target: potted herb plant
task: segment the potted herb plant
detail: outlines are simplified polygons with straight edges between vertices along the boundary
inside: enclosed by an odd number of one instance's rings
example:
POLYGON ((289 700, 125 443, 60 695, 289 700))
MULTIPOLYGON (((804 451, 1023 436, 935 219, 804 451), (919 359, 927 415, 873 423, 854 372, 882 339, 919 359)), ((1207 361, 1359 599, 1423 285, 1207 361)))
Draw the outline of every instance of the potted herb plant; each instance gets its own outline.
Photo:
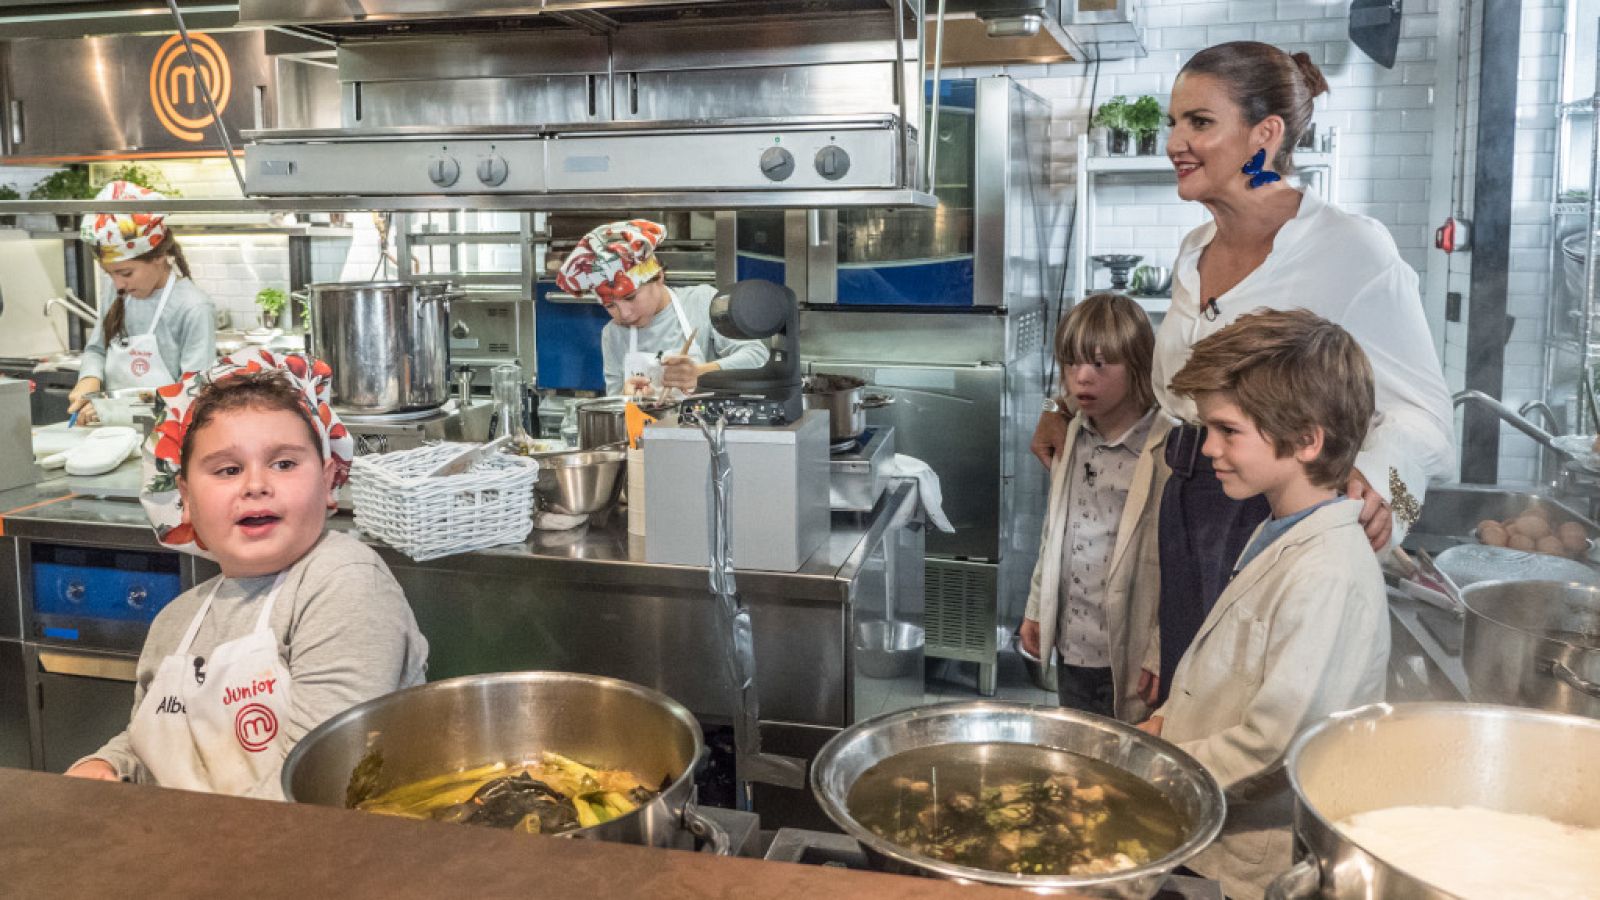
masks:
POLYGON ((1163 111, 1158 101, 1153 96, 1143 95, 1129 106, 1126 116, 1126 127, 1134 136, 1137 142, 1137 154, 1142 155, 1155 155, 1157 151, 1157 136, 1162 125, 1163 111))
MULTIPOLYGON (((34 186, 27 197, 31 200, 73 200, 92 199, 94 195, 87 168, 82 166, 70 166, 52 174, 34 186)), ((59 231, 68 232, 76 230, 77 216, 58 213, 55 217, 55 226, 59 231)))
POLYGON ((256 304, 261 311, 260 318, 260 323, 263 328, 283 327, 289 330, 285 323, 285 311, 288 306, 289 297, 287 293, 281 289, 274 287, 269 287, 259 290, 255 297, 256 304))
POLYGON ((135 163, 127 163, 111 172, 109 176, 102 180, 101 184, 119 180, 135 184, 168 197, 180 196, 179 192, 171 185, 159 171, 145 168, 135 163))
POLYGON ((1131 107, 1124 96, 1117 95, 1102 103, 1094 115, 1092 122, 1093 126, 1106 128, 1108 136, 1108 151, 1110 155, 1125 155, 1129 154, 1130 140, 1128 117, 1131 107))
MULTIPOLYGON (((0 201, 12 201, 21 199, 21 195, 15 188, 9 185, 0 185, 0 201)), ((16 223, 16 215, 0 214, 0 227, 14 227, 16 223)))

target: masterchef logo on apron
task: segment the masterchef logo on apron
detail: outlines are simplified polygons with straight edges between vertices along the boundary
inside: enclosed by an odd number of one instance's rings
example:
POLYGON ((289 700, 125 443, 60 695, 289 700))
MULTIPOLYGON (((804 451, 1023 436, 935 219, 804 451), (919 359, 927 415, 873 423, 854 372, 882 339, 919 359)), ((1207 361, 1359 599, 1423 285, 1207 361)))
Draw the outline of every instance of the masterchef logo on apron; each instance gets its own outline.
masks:
POLYGON ((235 735, 240 745, 249 752, 256 753, 268 748, 276 737, 278 732, 278 720, 272 710, 262 704, 250 703, 240 709, 235 718, 235 735))
POLYGON ((141 378, 150 372, 151 366, 148 352, 130 349, 128 351, 131 358, 129 365, 130 371, 136 376, 141 378))

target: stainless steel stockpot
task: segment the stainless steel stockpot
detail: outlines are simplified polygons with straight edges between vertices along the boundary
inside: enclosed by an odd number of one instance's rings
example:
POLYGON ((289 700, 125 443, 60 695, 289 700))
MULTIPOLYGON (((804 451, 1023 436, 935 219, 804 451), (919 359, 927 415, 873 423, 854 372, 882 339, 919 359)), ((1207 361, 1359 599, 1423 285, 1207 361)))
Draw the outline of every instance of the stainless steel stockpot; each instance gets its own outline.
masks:
POLYGON ((1462 659, 1473 700, 1517 705, 1600 718, 1600 589, 1587 585, 1548 581, 1488 581, 1463 587, 1461 598, 1465 617, 1462 659))
POLYGON ((1268 900, 1318 897, 1339 900, 1454 900, 1451 895, 1370 854, 1339 831, 1334 824, 1361 812, 1404 806, 1466 806, 1539 815, 1571 825, 1600 828, 1600 720, 1506 706, 1464 703, 1377 704, 1335 715, 1307 729, 1290 745, 1284 766, 1296 797, 1294 824, 1299 861, 1269 888, 1268 900))
POLYGON ((974 701, 936 705, 886 714, 852 725, 826 743, 812 765, 812 790, 823 810, 840 829, 860 842, 871 865, 885 871, 1020 888, 1034 894, 1125 900, 1152 897, 1170 872, 1203 850, 1221 831, 1226 807, 1220 786, 1201 764, 1173 745, 1115 720, 1069 709, 987 701, 974 701), (858 822, 847 808, 847 796, 858 778, 878 762, 906 751, 933 746, 999 742, 1030 744, 1077 753, 1115 766, 1152 784, 1185 819, 1189 830, 1183 843, 1170 854, 1137 867, 1103 875, 1073 876, 1016 875, 953 864, 922 855, 883 839, 858 822))
POLYGON ((449 300, 458 295, 448 283, 435 281, 314 283, 307 287, 312 318, 312 352, 332 367, 332 402, 339 411, 357 415, 378 415, 432 409, 449 399, 449 300))
POLYGON ((520 672, 466 676, 417 686, 366 701, 319 725, 295 746, 285 761, 281 784, 287 800, 345 808, 351 778, 358 765, 377 766, 373 789, 380 791, 422 779, 499 761, 521 761, 548 749, 592 766, 629 770, 646 781, 665 785, 654 801, 616 819, 561 835, 659 847, 673 846, 684 829, 709 839, 719 852, 727 854, 727 833, 693 809, 694 769, 703 748, 702 728, 688 710, 659 692, 616 679, 562 672, 520 672))
POLYGON ((894 404, 894 398, 887 395, 866 395, 864 380, 852 376, 817 374, 805 378, 803 400, 805 409, 826 409, 830 415, 830 442, 841 442, 856 438, 866 430, 865 410, 885 407, 894 404))

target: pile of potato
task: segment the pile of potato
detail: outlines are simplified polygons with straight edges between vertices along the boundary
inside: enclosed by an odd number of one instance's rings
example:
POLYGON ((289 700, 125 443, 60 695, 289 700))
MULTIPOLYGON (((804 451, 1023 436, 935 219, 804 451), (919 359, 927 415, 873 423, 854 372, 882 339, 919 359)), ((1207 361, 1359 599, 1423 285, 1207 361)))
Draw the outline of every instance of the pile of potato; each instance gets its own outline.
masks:
POLYGON ((1565 522, 1554 526, 1548 512, 1541 508, 1534 507, 1514 518, 1503 521, 1487 519, 1478 522, 1475 534, 1482 544, 1583 560, 1589 548, 1587 533, 1583 525, 1577 522, 1565 522))

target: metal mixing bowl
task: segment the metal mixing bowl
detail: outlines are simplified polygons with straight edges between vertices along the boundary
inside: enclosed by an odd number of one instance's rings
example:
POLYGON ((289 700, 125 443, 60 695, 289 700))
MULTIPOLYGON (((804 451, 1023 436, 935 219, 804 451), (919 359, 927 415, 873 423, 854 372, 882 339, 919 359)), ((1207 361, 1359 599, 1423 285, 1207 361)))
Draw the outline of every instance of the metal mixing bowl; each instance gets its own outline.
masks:
POLYGON ((1285 768, 1296 797, 1294 821, 1298 862, 1272 885, 1267 897, 1285 898, 1439 900, 1456 897, 1409 874, 1405 869, 1369 853, 1342 833, 1335 824, 1358 813, 1404 806, 1479 807, 1497 811, 1537 815, 1572 826, 1600 828, 1600 721, 1570 715, 1479 703, 1380 703, 1337 714, 1300 733, 1287 750, 1285 768))
POLYGON ((1169 267, 1142 265, 1134 269, 1131 277, 1130 290, 1135 294, 1148 296, 1165 294, 1170 291, 1172 279, 1172 271, 1169 267))
POLYGON ((1068 709, 986 701, 973 701, 930 706, 882 715, 847 728, 824 746, 812 766, 812 790, 823 810, 839 828, 861 843, 871 865, 886 871, 1021 888, 1033 893, 1128 900, 1153 896, 1170 871, 1192 858, 1215 839, 1224 822, 1225 804, 1219 783, 1194 759, 1175 746, 1118 721, 1068 709), (1110 874, 1090 876, 1015 875, 952 864, 918 854, 877 836, 854 818, 845 802, 858 777, 882 760, 913 749, 943 745, 998 742, 1028 744, 1073 752, 1117 767, 1149 783, 1165 797, 1185 820, 1188 836, 1176 850, 1150 863, 1110 874))
POLYGON ((907 622, 867 621, 856 623, 855 658, 859 672, 867 677, 886 679, 897 678, 907 674, 920 664, 925 643, 925 629, 907 622))
POLYGON ((620 486, 625 476, 626 452, 619 450, 591 450, 535 455, 540 467, 534 491, 542 508, 562 515, 587 515, 604 509, 616 500, 620 486))
POLYGON ((359 765, 372 792, 380 792, 416 781, 495 762, 535 759, 546 749, 595 767, 628 771, 662 790, 652 801, 627 814, 597 825, 566 832, 562 836, 658 846, 673 846, 683 829, 715 835, 718 830, 693 811, 693 771, 704 745, 700 725, 684 707, 659 692, 616 679, 562 672, 520 672, 467 676, 417 686, 366 701, 319 725, 297 744, 284 762, 281 783, 287 800, 345 808, 353 774, 359 765))

